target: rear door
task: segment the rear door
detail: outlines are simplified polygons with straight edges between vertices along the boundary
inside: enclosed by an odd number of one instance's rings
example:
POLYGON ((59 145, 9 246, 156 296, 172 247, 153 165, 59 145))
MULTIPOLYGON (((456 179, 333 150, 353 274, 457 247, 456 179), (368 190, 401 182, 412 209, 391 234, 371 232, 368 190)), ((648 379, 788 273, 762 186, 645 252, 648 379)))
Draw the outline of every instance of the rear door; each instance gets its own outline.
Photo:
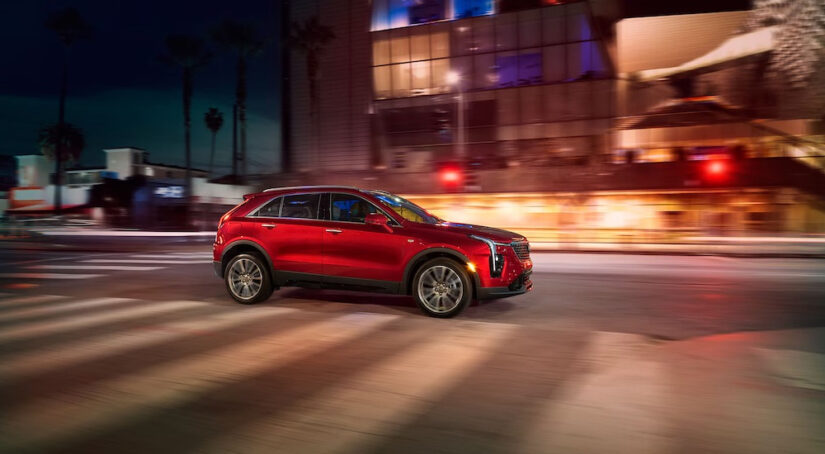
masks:
MULTIPOLYGON (((324 229, 323 223, 319 218, 321 193, 304 193, 302 194, 289 194, 274 199, 266 204, 250 217, 253 231, 249 234, 262 243, 270 256, 276 271, 280 273, 299 273, 313 275, 319 278, 323 271, 322 236, 324 229)), ((303 276, 310 279, 314 276, 303 276)))
POLYGON ((400 282, 403 271, 402 261, 408 242, 403 233, 403 227, 393 221, 393 225, 387 227, 365 224, 364 219, 368 213, 383 212, 378 207, 358 195, 346 193, 331 193, 329 196, 328 221, 323 233, 324 263, 324 274, 334 278, 374 280, 400 282))

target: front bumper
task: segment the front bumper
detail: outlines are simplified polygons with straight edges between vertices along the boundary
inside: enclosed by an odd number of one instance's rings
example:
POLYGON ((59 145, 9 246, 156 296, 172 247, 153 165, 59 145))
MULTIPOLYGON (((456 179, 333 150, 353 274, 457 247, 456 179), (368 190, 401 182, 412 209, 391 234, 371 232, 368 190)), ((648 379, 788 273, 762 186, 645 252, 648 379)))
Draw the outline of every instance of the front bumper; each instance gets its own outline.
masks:
POLYGON ((219 261, 213 261, 213 267, 215 275, 220 278, 223 278, 222 267, 222 263, 219 261))
POLYGON ((477 298, 480 300, 501 298, 523 294, 532 290, 533 286, 530 276, 533 270, 527 270, 522 273, 507 287, 479 287, 477 290, 477 298))

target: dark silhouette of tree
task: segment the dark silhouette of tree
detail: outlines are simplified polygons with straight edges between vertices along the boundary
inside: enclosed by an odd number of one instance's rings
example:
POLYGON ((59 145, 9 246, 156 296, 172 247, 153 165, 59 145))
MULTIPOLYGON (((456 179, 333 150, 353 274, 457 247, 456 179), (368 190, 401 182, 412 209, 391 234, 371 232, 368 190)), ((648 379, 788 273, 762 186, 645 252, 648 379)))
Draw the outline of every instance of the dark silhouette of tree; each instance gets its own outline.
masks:
POLYGON ((185 35, 168 35, 165 41, 167 53, 158 57, 161 61, 171 66, 181 67, 182 73, 182 97, 184 124, 185 154, 185 165, 186 169, 185 176, 186 193, 187 197, 191 197, 191 141, 190 137, 191 121, 191 104, 195 71, 208 63, 211 58, 211 54, 205 47, 204 40, 195 36, 185 35))
POLYGON ((211 107, 204 115, 204 119, 206 126, 211 132, 211 148, 209 166, 209 173, 212 174, 214 161, 216 133, 221 129, 224 121, 223 114, 217 108, 211 107))
POLYGON ((331 27, 320 24, 318 16, 312 16, 301 22, 293 22, 291 26, 290 41, 290 46, 306 56, 306 74, 309 85, 310 99, 310 114, 314 131, 313 136, 317 138, 319 126, 317 122, 319 103, 318 85, 320 80, 320 57, 325 47, 336 37, 331 27))
POLYGON ((85 138, 82 130, 71 124, 64 122, 44 127, 39 131, 38 138, 38 143, 42 154, 51 160, 58 160, 63 163, 78 161, 85 146, 85 138))
POLYGON ((211 30, 211 37, 219 47, 228 52, 234 52, 237 56, 236 70, 237 74, 235 99, 240 127, 240 145, 241 175, 245 176, 247 172, 246 114, 247 82, 246 70, 248 58, 260 54, 264 47, 264 41, 253 25, 230 20, 226 20, 211 30))
MULTIPOLYGON (((59 112, 57 132, 68 131, 65 127, 65 106, 67 97, 70 50, 73 44, 78 40, 91 38, 92 29, 75 8, 67 8, 50 14, 44 24, 46 28, 54 32, 64 46, 64 56, 59 103, 59 112)), ((65 153, 58 149, 55 153, 55 193, 54 206, 56 214, 60 214, 62 207, 62 198, 61 190, 63 167, 62 157, 65 153)), ((54 141, 58 147, 67 142, 57 137, 54 141)))

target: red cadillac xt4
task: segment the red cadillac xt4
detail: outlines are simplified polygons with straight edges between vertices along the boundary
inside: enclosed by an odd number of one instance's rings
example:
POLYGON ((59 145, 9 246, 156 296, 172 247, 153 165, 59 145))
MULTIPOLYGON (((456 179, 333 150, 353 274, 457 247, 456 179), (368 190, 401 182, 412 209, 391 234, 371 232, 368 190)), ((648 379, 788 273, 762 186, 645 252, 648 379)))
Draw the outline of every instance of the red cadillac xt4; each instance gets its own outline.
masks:
POLYGON ((407 200, 386 192, 343 187, 314 187, 277 188, 245 196, 245 201, 221 217, 213 249, 214 270, 224 280, 229 294, 239 303, 254 303, 267 299, 279 286, 301 286, 376 291, 411 295, 426 314, 437 317, 449 317, 458 314, 474 299, 487 299, 521 294, 532 289, 529 244, 523 236, 511 232, 487 227, 446 222, 407 200))

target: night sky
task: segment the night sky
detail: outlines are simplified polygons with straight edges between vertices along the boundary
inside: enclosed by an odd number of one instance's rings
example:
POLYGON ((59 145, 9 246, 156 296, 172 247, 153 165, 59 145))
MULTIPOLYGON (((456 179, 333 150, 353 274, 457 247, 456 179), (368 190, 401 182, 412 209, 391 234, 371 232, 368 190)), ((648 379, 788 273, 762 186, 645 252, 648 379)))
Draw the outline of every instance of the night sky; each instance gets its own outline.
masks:
MULTIPOLYGON (((164 52, 164 38, 169 33, 196 34, 208 39, 208 29, 226 18, 254 23, 261 33, 271 38, 265 51, 249 61, 248 116, 248 148, 250 173, 277 171, 279 159, 279 95, 278 2, 271 0, 245 0, 233 2, 210 0, 158 0, 130 1, 56 0, 24 2, 1 2, 0 17, 4 17, 4 27, 0 28, 0 40, 3 46, 0 78, 0 155, 40 154, 36 135, 42 126, 57 122, 62 48, 56 36, 42 25, 50 12, 74 5, 96 31, 91 40, 78 42, 73 48, 67 106, 67 121, 83 128, 87 143, 79 164, 85 166, 104 165, 103 148, 134 146, 148 150, 150 162, 183 165, 183 136, 180 70, 160 63, 156 58, 164 52)), ((210 134, 203 123, 203 112, 213 106, 224 112, 224 125, 218 134, 216 153, 216 171, 227 173, 231 167, 231 115, 235 83, 235 58, 228 54, 221 54, 210 41, 210 46, 215 54, 211 64, 196 74, 192 113, 193 166, 205 169, 208 165, 210 134)))

